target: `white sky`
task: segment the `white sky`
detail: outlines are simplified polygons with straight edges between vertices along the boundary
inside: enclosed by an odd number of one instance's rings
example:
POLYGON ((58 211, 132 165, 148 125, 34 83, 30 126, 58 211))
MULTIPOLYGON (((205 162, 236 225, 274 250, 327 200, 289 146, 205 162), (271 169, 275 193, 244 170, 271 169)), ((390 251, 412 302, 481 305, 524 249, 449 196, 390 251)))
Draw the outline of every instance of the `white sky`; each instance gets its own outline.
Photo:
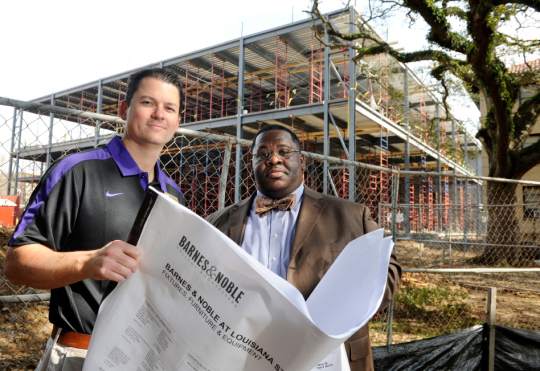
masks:
MULTIPOLYGON (((24 100, 29 100, 145 65, 231 40, 239 37, 243 26, 243 34, 247 35, 309 17, 304 11, 310 7, 309 0, 182 0, 94 0, 90 1, 58 0, 5 0, 0 3, 0 34, 2 38, 2 56, 0 60, 0 96, 24 100)), ((344 7, 341 0, 324 0, 321 7, 325 11, 334 10, 344 7)))
MULTIPOLYGON (((23 100, 31 100, 132 69, 238 38, 242 32, 247 35, 309 17, 304 11, 310 9, 310 0, 94 0, 90 1, 60 0, 2 0, 0 4, 0 34, 2 38, 2 56, 0 60, 0 96, 23 100)), ((399 26, 378 30, 382 36, 398 42, 403 47, 425 44, 422 33, 411 31, 401 21, 399 26)), ((325 12, 343 8, 346 2, 342 0, 321 0, 321 10, 325 12)), ((354 1, 358 9, 368 2, 360 0, 354 1)))

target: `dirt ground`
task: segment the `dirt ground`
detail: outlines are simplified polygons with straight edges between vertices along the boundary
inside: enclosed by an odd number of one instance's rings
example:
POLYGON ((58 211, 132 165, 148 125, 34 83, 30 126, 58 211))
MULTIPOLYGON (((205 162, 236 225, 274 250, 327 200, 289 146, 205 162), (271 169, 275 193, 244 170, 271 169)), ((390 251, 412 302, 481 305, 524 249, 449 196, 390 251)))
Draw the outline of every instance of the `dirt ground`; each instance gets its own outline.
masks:
POLYGON ((33 370, 37 364, 41 355, 43 345, 51 331, 52 327, 47 319, 48 313, 48 305, 46 303, 28 305, 20 304, 11 304, 3 306, 0 313, 0 370, 33 370))
MULTIPOLYGON (((486 312, 488 291, 491 286, 497 288, 496 297, 496 323, 503 326, 531 330, 540 331, 540 272, 524 272, 508 273, 407 273, 403 275, 402 284, 395 303, 392 342, 399 343, 449 333, 457 330, 486 322, 486 312)), ((451 250, 442 244, 431 245, 412 241, 398 241, 395 250, 403 268, 424 267, 444 268, 449 267, 473 267, 468 262, 470 258, 478 255, 478 251, 455 248, 451 250)), ((374 323, 375 327, 371 334, 374 344, 383 345, 386 341, 385 333, 380 331, 380 324, 374 323)))
MULTIPOLYGON (((4 303, 0 302, 0 370, 33 370, 40 358, 43 344, 53 328, 48 321, 48 303, 4 303)), ((0 227, 0 241, 1 245, 0 252, 0 296, 29 293, 26 288, 13 285, 6 281, 2 274, 7 241, 11 232, 0 227)))
MULTIPOLYGON (((440 274, 408 273, 404 275, 401 289, 394 308, 393 335, 393 344, 430 337, 454 331, 485 322, 487 287, 498 287, 497 296, 497 323, 505 326, 540 331, 540 273, 473 274, 440 274)), ((33 370, 41 354, 42 348, 51 330, 51 326, 47 319, 47 303, 7 304, 0 303, 0 370, 33 370)), ((415 259, 420 255, 436 259, 440 251, 431 251, 429 247, 415 245, 410 243, 397 246, 398 257, 406 268, 411 259, 415 259)), ((373 345, 386 345, 386 321, 383 315, 371 323, 371 336, 373 345)), ((0 274, 0 295, 12 295, 16 293, 25 293, 25 289, 8 284, 4 277, 0 274)), ((6 231, 0 230, 0 243, 5 246, 0 249, 0 272, 2 271, 5 252, 6 231)))

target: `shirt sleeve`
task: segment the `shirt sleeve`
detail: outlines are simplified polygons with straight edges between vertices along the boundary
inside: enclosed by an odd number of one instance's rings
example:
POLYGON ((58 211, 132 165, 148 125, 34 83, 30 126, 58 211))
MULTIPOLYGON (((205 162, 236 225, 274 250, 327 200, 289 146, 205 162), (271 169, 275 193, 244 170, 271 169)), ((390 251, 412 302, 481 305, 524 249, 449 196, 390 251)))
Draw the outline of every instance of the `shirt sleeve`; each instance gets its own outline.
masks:
POLYGON ((48 170, 32 194, 25 210, 8 244, 9 246, 14 247, 30 244, 39 243, 58 251, 64 246, 76 222, 80 191, 77 183, 76 169, 63 170, 60 162, 48 170))

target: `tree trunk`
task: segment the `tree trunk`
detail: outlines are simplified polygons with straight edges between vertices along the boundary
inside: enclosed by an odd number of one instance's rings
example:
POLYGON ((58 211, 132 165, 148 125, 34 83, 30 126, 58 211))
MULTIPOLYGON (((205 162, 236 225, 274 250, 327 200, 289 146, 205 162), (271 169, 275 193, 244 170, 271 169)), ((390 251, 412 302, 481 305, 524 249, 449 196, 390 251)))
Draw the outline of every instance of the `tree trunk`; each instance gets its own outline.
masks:
POLYGON ((512 265, 523 266, 529 261, 530 257, 522 253, 520 226, 517 219, 516 211, 516 190, 517 184, 513 183, 493 182, 488 182, 487 187, 487 207, 488 215, 487 226, 486 245, 483 253, 475 260, 479 263, 490 265, 512 265))

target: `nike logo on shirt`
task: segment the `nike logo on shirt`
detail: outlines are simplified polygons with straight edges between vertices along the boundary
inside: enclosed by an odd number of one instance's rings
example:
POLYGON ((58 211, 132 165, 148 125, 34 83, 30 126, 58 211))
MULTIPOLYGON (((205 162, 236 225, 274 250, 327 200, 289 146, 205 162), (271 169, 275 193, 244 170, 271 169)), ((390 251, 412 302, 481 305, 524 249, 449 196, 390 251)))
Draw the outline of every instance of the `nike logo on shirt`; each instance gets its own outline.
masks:
POLYGON ((110 197, 108 198, 118 196, 124 194, 122 193, 111 193, 108 191, 106 191, 106 197, 110 197))

